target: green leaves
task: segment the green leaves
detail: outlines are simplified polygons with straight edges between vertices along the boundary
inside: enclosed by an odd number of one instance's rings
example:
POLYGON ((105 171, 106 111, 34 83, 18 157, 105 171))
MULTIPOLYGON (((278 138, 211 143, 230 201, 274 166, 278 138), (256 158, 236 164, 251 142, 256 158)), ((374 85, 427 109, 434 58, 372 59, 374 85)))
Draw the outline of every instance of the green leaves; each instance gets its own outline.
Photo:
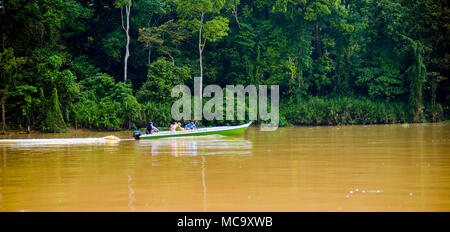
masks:
POLYGON ((53 88, 52 94, 48 100, 46 98, 41 88, 40 96, 41 94, 40 101, 42 104, 40 115, 41 119, 41 124, 40 126, 42 131, 51 132, 58 132, 66 127, 62 114, 61 108, 61 104, 59 100, 57 89, 53 88))
POLYGON ((355 83, 359 86, 367 90, 368 95, 374 100, 379 99, 388 100, 392 100, 406 92, 403 82, 404 77, 399 70, 391 69, 383 69, 371 67, 367 67, 360 70, 361 74, 355 83))
POLYGON ((148 79, 137 93, 136 95, 139 101, 142 102, 154 101, 161 102, 169 102, 175 100, 171 96, 171 91, 173 87, 179 84, 184 84, 187 80, 191 79, 190 71, 188 68, 175 66, 172 62, 169 61, 164 58, 161 58, 151 64, 149 68, 149 72, 148 79))
POLYGON ((20 67, 25 64, 26 60, 26 58, 20 57, 16 57, 14 54, 14 49, 12 48, 8 48, 6 49, 0 53, 0 88, 4 88, 6 85, 10 85, 14 83, 16 76, 17 78, 18 72, 20 67))
POLYGON ((62 58, 57 55, 53 55, 49 57, 48 60, 46 64, 47 64, 45 68, 48 69, 60 69, 62 65, 62 58))
POLYGON ((177 0, 177 13, 182 17, 181 24, 193 33, 197 33, 201 27, 205 31, 202 35, 202 40, 214 42, 228 35, 229 25, 229 19, 221 16, 210 17, 219 13, 221 9, 225 6, 225 1, 219 0, 177 0))
POLYGON ((161 36, 161 30, 158 29, 160 28, 143 28, 139 29, 139 36, 138 40, 147 44, 152 44, 161 45, 164 41, 161 36))
POLYGON ((331 14, 333 7, 334 9, 337 5, 338 1, 334 0, 313 0, 308 6, 306 9, 305 18, 306 20, 311 21, 315 21, 321 18, 331 14))
POLYGON ((123 51, 122 50, 126 43, 125 37, 122 32, 118 29, 108 34, 102 41, 102 49, 106 54, 107 56, 117 63, 120 62, 123 55, 123 51))
POLYGON ((123 8, 129 6, 131 6, 132 5, 132 1, 130 0, 117 0, 114 2, 114 6, 117 8, 123 8))
POLYGON ((30 117, 32 112, 32 109, 41 103, 39 99, 35 98, 35 94, 37 93, 37 88, 33 86, 24 84, 21 85, 15 86, 14 85, 11 89, 8 94, 8 98, 12 101, 11 102, 10 104, 21 111, 21 118, 27 119, 28 121, 30 117))
POLYGON ((74 74, 78 77, 78 80, 83 80, 87 78, 95 75, 95 74, 100 72, 100 69, 92 64, 90 59, 86 56, 82 56, 75 58, 72 62, 70 66, 70 70, 72 70, 74 74))
POLYGON ((169 56, 174 63, 174 54, 179 54, 180 52, 178 48, 183 41, 187 39, 187 34, 185 30, 178 24, 172 20, 170 20, 158 26, 143 28, 139 29, 139 41, 145 43, 145 46, 149 48, 156 47, 164 54, 169 56))
POLYGON ((52 28, 59 29, 61 29, 62 25, 62 20, 63 22, 64 17, 61 13, 54 9, 50 8, 43 14, 43 23, 47 25, 52 28))
POLYGON ((254 48, 255 44, 256 44, 255 40, 257 36, 255 33, 253 28, 251 24, 243 23, 241 23, 241 29, 239 32, 239 33, 234 41, 245 49, 250 49, 254 48))
POLYGON ((65 16, 61 23, 64 30, 64 34, 66 37, 75 35, 79 33, 84 32, 87 20, 93 16, 93 10, 82 6, 81 4, 74 0, 64 1, 64 6, 62 9, 62 14, 65 16))
POLYGON ((77 101, 73 107, 74 116, 77 122, 84 127, 93 128, 100 128, 110 130, 117 130, 123 127, 131 128, 138 124, 139 124, 139 115, 141 107, 132 93, 131 85, 120 82, 116 83, 113 77, 103 73, 97 73, 95 76, 84 79, 81 83, 83 84, 84 90, 79 96, 77 101))
POLYGON ((219 16, 218 16, 209 21, 207 21, 204 25, 204 31, 203 35, 205 39, 205 40, 209 41, 214 42, 228 35, 228 31, 229 29, 228 25, 229 23, 229 19, 219 16))
POLYGON ((186 19, 197 19, 201 16, 202 12, 203 14, 208 13, 216 13, 220 10, 223 5, 217 4, 216 6, 215 2, 219 3, 223 1, 207 0, 176 0, 177 6, 177 12, 181 18, 186 19))

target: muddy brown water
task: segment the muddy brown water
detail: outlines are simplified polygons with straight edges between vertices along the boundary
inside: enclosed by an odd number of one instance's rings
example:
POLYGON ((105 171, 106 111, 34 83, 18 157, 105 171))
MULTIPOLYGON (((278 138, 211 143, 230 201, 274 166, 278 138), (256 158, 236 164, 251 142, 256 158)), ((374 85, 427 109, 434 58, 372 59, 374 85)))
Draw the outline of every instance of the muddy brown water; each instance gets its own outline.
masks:
POLYGON ((287 127, 271 132, 261 131, 257 128, 250 128, 242 136, 228 137, 202 137, 136 141, 132 139, 131 132, 75 132, 60 134, 41 134, 0 136, 0 139, 11 138, 46 138, 97 137, 113 134, 125 140, 105 143, 89 142, 70 144, 0 144, 0 211, 450 211, 450 122, 429 124, 316 127, 287 127))

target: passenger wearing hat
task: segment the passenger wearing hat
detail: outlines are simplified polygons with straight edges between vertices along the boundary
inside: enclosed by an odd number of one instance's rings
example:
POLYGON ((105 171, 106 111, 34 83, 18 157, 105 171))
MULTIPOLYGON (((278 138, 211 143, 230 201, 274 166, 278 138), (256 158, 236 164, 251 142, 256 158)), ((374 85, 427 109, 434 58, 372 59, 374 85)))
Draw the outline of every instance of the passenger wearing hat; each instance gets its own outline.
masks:
POLYGON ((181 122, 178 122, 176 126, 176 130, 179 131, 184 131, 185 129, 181 127, 181 122))
POLYGON ((151 122, 150 121, 146 128, 145 133, 147 134, 151 134, 153 131, 158 132, 159 132, 159 129, 152 125, 154 124, 151 122))

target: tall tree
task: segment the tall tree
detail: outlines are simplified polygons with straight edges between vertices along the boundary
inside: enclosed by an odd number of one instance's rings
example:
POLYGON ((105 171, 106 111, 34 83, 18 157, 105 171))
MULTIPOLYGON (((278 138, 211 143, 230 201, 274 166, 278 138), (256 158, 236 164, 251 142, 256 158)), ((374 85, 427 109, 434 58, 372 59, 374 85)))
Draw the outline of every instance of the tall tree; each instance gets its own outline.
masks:
POLYGON ((406 36, 401 36, 408 41, 410 50, 411 50, 412 60, 411 64, 406 71, 407 76, 408 74, 410 85, 410 93, 409 102, 413 111, 413 120, 416 122, 423 119, 423 84, 425 80, 426 70, 423 58, 424 51, 423 46, 420 41, 416 41, 406 36))
POLYGON ((135 9, 132 22, 133 27, 139 28, 139 34, 138 41, 143 42, 146 49, 148 49, 147 54, 147 71, 150 64, 151 64, 152 56, 153 45, 158 45, 162 42, 159 38, 161 37, 160 32, 156 29, 159 24, 161 20, 163 20, 166 13, 165 6, 167 2, 160 0, 140 0, 135 3, 134 8, 135 9))
POLYGON ((305 19, 309 21, 313 22, 314 26, 315 39, 316 47, 316 52, 317 56, 322 57, 323 51, 321 44, 320 33, 320 24, 327 20, 328 15, 332 14, 332 10, 337 8, 339 4, 340 0, 314 0, 310 2, 306 3, 306 0, 302 0, 306 5, 305 19))
POLYGON ((0 85, 1 87, 0 91, 1 95, 2 115, 2 133, 5 134, 6 115, 5 109, 6 101, 8 90, 11 86, 15 84, 19 72, 18 71, 21 65, 25 64, 25 58, 21 58, 15 57, 13 48, 7 48, 4 52, 0 53, 0 85))
MULTIPOLYGON (((169 56, 174 65, 175 61, 173 54, 175 53, 179 53, 179 50, 177 48, 186 38, 185 33, 180 27, 177 23, 173 22, 173 20, 170 20, 157 27, 143 28, 139 29, 139 36, 138 40, 145 43, 150 50, 153 45, 157 45, 163 54, 169 56)), ((150 55, 148 59, 150 65, 150 55)))
POLYGON ((238 15, 238 7, 240 3, 240 0, 226 0, 226 4, 225 7, 226 9, 231 11, 231 12, 234 17, 239 29, 241 29, 241 26, 238 15))
POLYGON ((120 8, 121 12, 121 24, 126 36, 126 48, 124 60, 124 81, 125 83, 127 79, 128 59, 130 55, 129 51, 130 39, 129 31, 130 27, 130 15, 132 3, 132 0, 117 0, 114 4, 116 8, 120 8), (125 26, 123 10, 125 7, 126 26, 125 26))
POLYGON ((161 37, 161 30, 157 27, 147 27, 139 29, 139 36, 138 40, 141 42, 145 43, 145 45, 148 49, 147 65, 151 65, 151 55, 152 47, 155 45, 160 45, 164 42, 162 38, 161 37))
POLYGON ((182 19, 182 24, 188 28, 193 33, 198 33, 198 47, 200 71, 200 81, 199 96, 202 96, 203 72, 203 54, 207 41, 214 42, 228 35, 229 25, 229 19, 217 15, 224 6, 225 1, 215 0, 177 0, 178 5, 177 8, 178 13, 182 19))

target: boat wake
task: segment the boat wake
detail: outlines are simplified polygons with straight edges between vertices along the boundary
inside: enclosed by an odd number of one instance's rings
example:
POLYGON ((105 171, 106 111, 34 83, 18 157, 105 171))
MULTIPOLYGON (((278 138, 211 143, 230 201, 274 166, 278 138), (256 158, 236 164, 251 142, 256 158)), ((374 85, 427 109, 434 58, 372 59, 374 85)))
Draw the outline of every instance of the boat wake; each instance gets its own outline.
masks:
POLYGON ((111 135, 109 136, 94 138, 61 138, 39 139, 0 139, 0 145, 24 146, 37 146, 54 145, 58 145, 81 144, 93 144, 98 143, 102 144, 107 143, 115 143, 120 141, 121 139, 115 136, 111 135))

